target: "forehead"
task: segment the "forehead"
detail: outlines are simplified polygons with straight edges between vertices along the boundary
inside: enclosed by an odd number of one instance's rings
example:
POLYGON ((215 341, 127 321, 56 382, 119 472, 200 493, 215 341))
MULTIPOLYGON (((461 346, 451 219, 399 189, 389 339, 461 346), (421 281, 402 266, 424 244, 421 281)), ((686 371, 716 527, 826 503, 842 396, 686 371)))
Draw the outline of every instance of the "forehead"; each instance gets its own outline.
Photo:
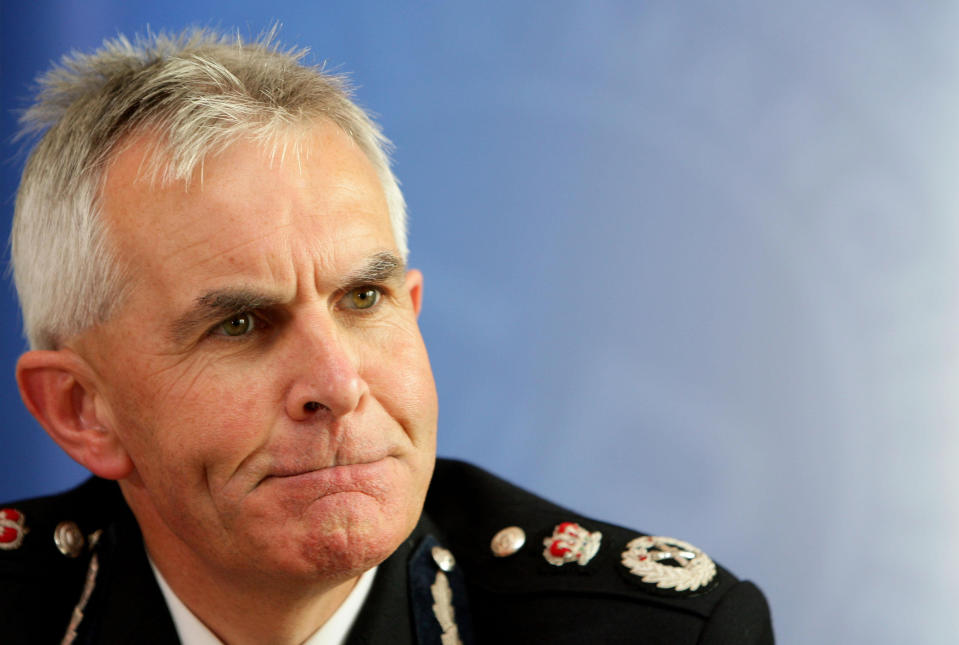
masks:
POLYGON ((212 280, 238 272, 288 273, 302 257, 330 265, 350 261, 350 254, 367 254, 395 248, 385 197, 375 169, 352 140, 335 125, 324 121, 309 129, 287 135, 275 147, 242 140, 205 159, 190 180, 160 185, 143 172, 153 142, 147 134, 131 141, 113 160, 104 183, 102 210, 111 242, 135 283, 176 276, 176 282, 212 280))

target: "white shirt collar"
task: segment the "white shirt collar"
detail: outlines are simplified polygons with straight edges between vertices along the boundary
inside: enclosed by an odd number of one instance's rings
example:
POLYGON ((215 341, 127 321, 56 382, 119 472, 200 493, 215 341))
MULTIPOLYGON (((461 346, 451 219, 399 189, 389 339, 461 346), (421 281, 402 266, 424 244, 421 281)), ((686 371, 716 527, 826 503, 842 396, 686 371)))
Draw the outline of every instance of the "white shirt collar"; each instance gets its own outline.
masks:
MULTIPOLYGON (((360 576, 358 581, 345 600, 324 625, 311 635, 302 645, 343 645, 345 639, 369 593, 377 568, 373 567, 360 576)), ((151 559, 150 563, 171 615, 182 645, 224 645, 222 641, 203 624, 172 590, 151 559)))

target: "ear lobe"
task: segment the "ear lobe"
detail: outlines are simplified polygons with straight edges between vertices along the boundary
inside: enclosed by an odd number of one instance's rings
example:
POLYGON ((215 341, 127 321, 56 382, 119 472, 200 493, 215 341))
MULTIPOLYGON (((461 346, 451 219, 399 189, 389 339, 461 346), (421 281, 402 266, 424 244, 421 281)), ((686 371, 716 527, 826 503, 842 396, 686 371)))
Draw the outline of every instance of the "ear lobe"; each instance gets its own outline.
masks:
POLYGON ((110 479, 123 479, 133 471, 133 464, 123 445, 97 407, 97 394, 92 385, 93 381, 89 376, 90 369, 83 360, 69 349, 53 351, 29 351, 21 356, 16 366, 16 376, 21 396, 27 408, 56 443, 76 461, 98 476, 110 479))
POLYGON ((412 269, 406 272, 405 283, 405 287, 411 298, 415 315, 419 316, 422 305, 423 283, 423 274, 418 270, 412 269))

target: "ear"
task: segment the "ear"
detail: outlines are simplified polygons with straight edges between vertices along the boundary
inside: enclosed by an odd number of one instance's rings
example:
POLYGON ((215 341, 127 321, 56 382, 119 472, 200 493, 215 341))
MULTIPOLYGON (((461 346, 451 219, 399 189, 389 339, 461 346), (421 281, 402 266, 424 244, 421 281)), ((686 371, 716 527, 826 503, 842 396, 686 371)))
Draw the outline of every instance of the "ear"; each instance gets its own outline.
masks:
POLYGON ((19 358, 16 368, 16 376, 21 396, 26 406, 56 443, 76 461, 98 476, 109 479, 123 479, 133 471, 133 462, 113 430, 94 384, 93 372, 84 360, 67 348, 54 351, 28 351, 19 358))
POLYGON ((406 272, 405 287, 411 297, 414 313, 418 316, 420 313, 422 305, 423 279, 423 274, 418 270, 412 269, 406 272))

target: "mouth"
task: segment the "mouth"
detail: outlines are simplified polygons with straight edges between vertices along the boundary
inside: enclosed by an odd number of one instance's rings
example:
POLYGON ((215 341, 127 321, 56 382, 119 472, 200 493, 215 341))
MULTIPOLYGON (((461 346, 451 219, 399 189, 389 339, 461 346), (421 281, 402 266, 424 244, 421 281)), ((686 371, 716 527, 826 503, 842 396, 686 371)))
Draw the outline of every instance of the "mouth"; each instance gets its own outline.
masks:
POLYGON ((387 455, 377 458, 360 460, 328 466, 275 468, 261 481, 260 485, 276 485, 286 487, 293 487, 316 496, 323 496, 345 492, 355 492, 374 493, 382 488, 388 480, 395 461, 391 456, 387 455))
POLYGON ((285 463, 274 464, 263 479, 296 477, 313 473, 360 467, 378 463, 390 457, 392 452, 388 450, 372 454, 360 455, 349 457, 339 457, 332 459, 332 463, 308 463, 306 459, 296 462, 289 460, 285 463))

